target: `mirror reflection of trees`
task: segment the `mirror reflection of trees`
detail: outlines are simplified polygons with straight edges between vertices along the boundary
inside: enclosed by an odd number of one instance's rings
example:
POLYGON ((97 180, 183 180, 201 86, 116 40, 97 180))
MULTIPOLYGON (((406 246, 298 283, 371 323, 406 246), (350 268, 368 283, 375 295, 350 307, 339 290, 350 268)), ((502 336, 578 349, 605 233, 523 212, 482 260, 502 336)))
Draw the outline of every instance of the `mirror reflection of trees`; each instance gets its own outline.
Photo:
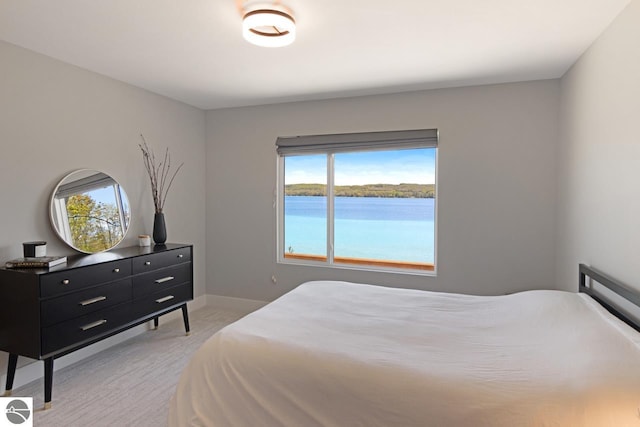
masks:
POLYGON ((123 229, 118 209, 116 205, 112 203, 97 202, 90 194, 84 194, 74 195, 67 198, 66 203, 68 219, 73 245, 80 250, 87 252, 98 252, 109 249, 119 242, 123 237, 123 229))
POLYGON ((128 230, 131 217, 128 199, 124 190, 111 176, 99 171, 88 169, 81 169, 70 173, 59 182, 52 194, 50 208, 50 216, 52 224, 59 237, 72 248, 85 253, 95 253, 105 251, 114 247, 123 240, 128 230))

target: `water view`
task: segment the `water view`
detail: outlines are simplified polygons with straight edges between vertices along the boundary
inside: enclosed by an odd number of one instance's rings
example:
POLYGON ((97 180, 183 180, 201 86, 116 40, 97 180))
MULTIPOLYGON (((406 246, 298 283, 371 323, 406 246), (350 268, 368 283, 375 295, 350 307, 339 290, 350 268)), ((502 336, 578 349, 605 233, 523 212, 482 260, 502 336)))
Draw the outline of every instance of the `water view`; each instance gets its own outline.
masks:
MULTIPOLYGON (((430 198, 354 197, 335 197, 335 221, 334 256, 339 257, 347 257, 427 263, 434 263, 434 236, 435 200, 430 198)), ((325 197, 307 196, 285 196, 285 252, 296 254, 326 255, 327 240, 327 206, 325 197)))

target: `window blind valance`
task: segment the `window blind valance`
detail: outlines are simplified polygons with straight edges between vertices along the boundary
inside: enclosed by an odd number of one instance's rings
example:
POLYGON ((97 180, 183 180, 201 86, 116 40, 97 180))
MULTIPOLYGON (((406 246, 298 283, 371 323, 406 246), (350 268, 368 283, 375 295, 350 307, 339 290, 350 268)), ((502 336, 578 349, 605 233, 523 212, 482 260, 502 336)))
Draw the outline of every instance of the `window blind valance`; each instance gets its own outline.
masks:
POLYGON ((421 129, 419 130, 404 130, 369 132, 341 134, 317 135, 278 137, 276 143, 278 154, 282 155, 315 152, 332 152, 355 151, 362 149, 391 149, 437 147, 438 141, 438 129, 421 129))
POLYGON ((112 177, 100 172, 59 186, 55 193, 55 197, 58 199, 66 198, 75 195, 81 194, 116 184, 116 183, 112 177))

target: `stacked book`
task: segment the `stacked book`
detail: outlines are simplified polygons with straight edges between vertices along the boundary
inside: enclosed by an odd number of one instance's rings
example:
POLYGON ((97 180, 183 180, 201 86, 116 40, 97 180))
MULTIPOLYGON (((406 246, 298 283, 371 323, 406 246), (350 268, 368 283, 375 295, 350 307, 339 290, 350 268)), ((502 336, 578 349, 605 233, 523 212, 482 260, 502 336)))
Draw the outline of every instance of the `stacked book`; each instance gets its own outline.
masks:
POLYGON ((64 256, 46 256, 42 257, 29 257, 19 258, 6 262, 5 267, 8 268, 14 268, 18 269, 27 268, 49 268, 61 264, 66 263, 68 257, 64 256))

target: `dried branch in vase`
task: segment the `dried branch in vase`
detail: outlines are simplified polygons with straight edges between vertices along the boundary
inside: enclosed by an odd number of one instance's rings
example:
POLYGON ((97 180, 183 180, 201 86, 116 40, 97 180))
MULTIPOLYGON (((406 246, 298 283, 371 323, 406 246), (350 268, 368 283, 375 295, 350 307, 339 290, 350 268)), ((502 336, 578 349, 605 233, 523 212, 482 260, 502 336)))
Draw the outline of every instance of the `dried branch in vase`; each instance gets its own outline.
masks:
POLYGON ((157 161, 153 150, 149 148, 143 135, 141 134, 142 143, 139 144, 143 157, 144 164, 150 179, 153 199, 156 213, 162 213, 168 192, 172 184, 174 179, 178 172, 185 163, 181 163, 171 176, 171 159, 168 148, 165 150, 164 157, 160 162, 157 161))

